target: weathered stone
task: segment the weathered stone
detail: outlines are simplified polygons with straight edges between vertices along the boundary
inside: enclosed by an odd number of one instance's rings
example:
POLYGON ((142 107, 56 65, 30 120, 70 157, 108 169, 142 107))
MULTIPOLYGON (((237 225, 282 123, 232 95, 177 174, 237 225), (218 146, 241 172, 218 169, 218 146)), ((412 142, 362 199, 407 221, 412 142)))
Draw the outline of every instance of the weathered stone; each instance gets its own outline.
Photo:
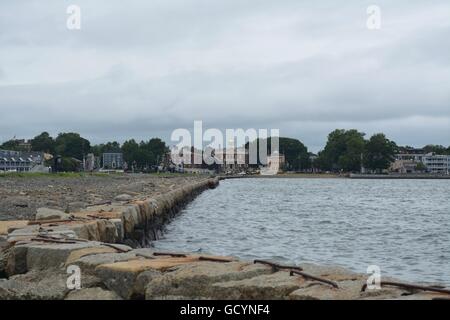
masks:
POLYGON ((82 209, 84 209, 87 207, 87 203, 79 201, 75 201, 77 202, 72 202, 68 204, 66 211, 72 213, 77 212, 82 209))
POLYGON ((25 246, 18 246, 16 245, 8 250, 6 258, 7 259, 6 266, 5 270, 7 275, 11 276, 17 274, 21 274, 27 272, 28 268, 27 267, 27 252, 28 248, 25 246))
POLYGON ((37 208, 36 218, 34 218, 38 221, 51 220, 68 220, 70 216, 66 213, 60 210, 53 209, 47 208, 39 208, 38 210, 37 208))
MULTIPOLYGON (((63 299, 69 291, 67 287, 67 279, 68 275, 58 270, 46 270, 45 272, 39 271, 30 272, 22 275, 17 275, 10 278, 8 280, 0 281, 0 299, 17 300, 59 300, 63 299)), ((82 278, 82 286, 88 287, 100 284, 97 278, 86 276, 82 278)))
POLYGON ((113 199, 116 201, 131 201, 133 198, 134 197, 128 194, 122 194, 117 196, 113 199))
POLYGON ((208 298, 211 294, 211 285, 218 282, 235 281, 272 273, 271 269, 266 266, 239 262, 222 263, 214 262, 201 262, 199 263, 179 266, 172 271, 155 278, 147 285, 146 292, 146 299, 163 299, 167 296, 179 296, 197 298, 208 298))
POLYGON ((22 228, 27 226, 28 222, 28 221, 23 220, 25 221, 0 221, 0 235, 6 235, 13 230, 22 228))
POLYGON ((121 300, 121 299, 115 292, 107 290, 105 290, 99 287, 95 287, 93 288, 89 288, 77 290, 69 292, 65 299, 68 300, 121 300))
POLYGON ((26 245, 27 249, 26 260, 28 270, 43 270, 51 268, 60 268, 65 266, 67 260, 72 252, 82 249, 91 248, 95 247, 105 249, 99 243, 93 242, 79 242, 81 243, 67 244, 44 244, 34 243, 26 245))
POLYGON ((99 265, 110 264, 117 262, 129 261, 136 258, 135 254, 131 252, 125 253, 109 253, 90 255, 85 256, 73 262, 73 264, 78 265, 81 269, 84 274, 96 274, 95 270, 99 265))
POLYGON ((2 278, 6 277, 6 273, 7 259, 8 258, 7 253, 9 251, 4 250, 3 251, 1 247, 0 249, 0 278, 2 278))
POLYGON ((350 300, 359 299, 361 295, 361 287, 363 283, 362 281, 357 281, 348 280, 339 282, 338 281, 339 289, 333 288, 332 286, 318 282, 312 281, 308 281, 308 285, 304 286, 301 288, 293 292, 289 295, 289 299, 294 300, 350 300))
POLYGON ((286 299, 288 295, 305 284, 305 280, 297 277, 291 277, 287 271, 281 271, 273 274, 263 275, 241 280, 216 283, 211 286, 209 295, 215 299, 250 300, 277 300, 286 299))
MULTIPOLYGON (((137 294, 135 284, 136 286, 136 280, 139 274, 145 271, 152 270, 157 273, 161 273, 161 272, 179 265, 190 263, 197 261, 197 257, 189 257, 187 258, 170 258, 148 259, 140 259, 101 265, 96 268, 96 275, 100 277, 109 289, 113 290, 125 299, 129 299, 133 297, 137 294)), ((143 282, 144 278, 141 279, 143 282)), ((142 283, 141 287, 144 286, 142 283)))
POLYGON ((69 255, 65 263, 66 267, 67 266, 72 264, 83 257, 88 256, 101 254, 108 253, 117 253, 117 250, 113 248, 109 247, 87 247, 89 248, 85 248, 77 250, 72 251, 69 255))

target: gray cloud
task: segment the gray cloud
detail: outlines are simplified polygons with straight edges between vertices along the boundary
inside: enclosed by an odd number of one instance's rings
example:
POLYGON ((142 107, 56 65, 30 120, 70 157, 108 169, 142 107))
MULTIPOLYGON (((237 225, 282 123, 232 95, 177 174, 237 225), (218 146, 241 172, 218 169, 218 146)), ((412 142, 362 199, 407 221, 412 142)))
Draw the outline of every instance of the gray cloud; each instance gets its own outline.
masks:
POLYGON ((378 1, 382 11, 382 30, 370 31, 365 27, 368 2, 350 1, 343 4, 323 0, 314 2, 293 0, 277 1, 262 0, 244 1, 169 0, 145 1, 136 0, 129 4, 118 1, 74 1, 82 8, 82 31, 66 30, 66 7, 73 1, 45 1, 7 2, 0 4, 0 112, 0 141, 15 135, 28 138, 44 130, 54 133, 71 130, 78 131, 96 142, 158 136, 168 139, 172 130, 181 127, 191 128, 194 120, 203 120, 205 127, 230 128, 280 128, 282 134, 299 138, 316 151, 325 143, 327 133, 337 127, 360 129, 368 134, 383 131, 399 143, 413 145, 431 143, 450 144, 450 62, 449 51, 450 23, 448 16, 450 5, 444 0, 425 3, 417 1, 378 1))

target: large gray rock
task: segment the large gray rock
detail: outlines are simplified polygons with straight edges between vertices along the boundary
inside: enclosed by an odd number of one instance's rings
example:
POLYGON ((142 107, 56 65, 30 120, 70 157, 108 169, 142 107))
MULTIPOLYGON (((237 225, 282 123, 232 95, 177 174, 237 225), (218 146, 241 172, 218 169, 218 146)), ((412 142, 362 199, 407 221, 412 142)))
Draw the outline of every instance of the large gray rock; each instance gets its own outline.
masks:
POLYGON ((128 252, 126 253, 111 253, 97 254, 85 256, 73 262, 73 264, 78 265, 81 269, 83 273, 90 274, 94 274, 96 273, 95 269, 99 266, 104 264, 108 264, 136 259, 136 256, 134 252, 128 252))
POLYGON ((107 290, 105 290, 99 287, 96 287, 92 288, 88 288, 69 292, 65 299, 68 300, 122 300, 115 292, 107 290))
POLYGON ((37 209, 36 218, 34 218, 38 221, 51 220, 67 220, 71 217, 68 214, 60 210, 47 208, 39 208, 37 209))
POLYGON ((101 265, 96 268, 96 274, 110 290, 114 291, 124 299, 136 299, 143 298, 146 285, 149 282, 154 278, 163 275, 160 271, 151 269, 145 270, 138 268, 124 268, 104 267, 112 265, 108 264, 106 265, 101 265))
POLYGON ((276 300, 287 299, 290 293, 291 293, 305 285, 306 281, 296 277, 291 277, 287 271, 282 271, 272 274, 259 276, 242 280, 222 282, 213 284, 210 289, 210 296, 215 299, 248 300, 276 300))
POLYGON ((264 265, 260 265, 238 262, 223 263, 211 262, 202 262, 200 263, 183 265, 176 268, 172 271, 153 278, 148 284, 146 288, 146 299, 164 299, 170 296, 177 296, 196 299, 207 299, 211 297, 213 293, 210 287, 215 283, 221 282, 234 281, 251 278, 265 274, 270 274, 272 269, 264 265))
POLYGON ((68 244, 44 244, 34 243, 22 246, 27 249, 25 262, 26 261, 27 270, 45 270, 51 268, 61 268, 65 266, 68 261, 69 257, 75 255, 78 251, 81 254, 85 254, 103 252, 110 249, 103 246, 97 242, 78 242, 80 243, 68 244))
POLYGON ((134 197, 128 194, 122 194, 117 196, 113 199, 116 201, 131 201, 133 198, 134 197))
MULTIPOLYGON (((53 269, 42 272, 35 271, 20 275, 13 276, 7 280, 0 281, 0 299, 9 300, 61 300, 65 298, 66 294, 70 291, 67 287, 67 279, 69 275, 60 270, 53 269)), ((100 283, 99 279, 91 276, 82 276, 81 281, 82 283, 82 287, 86 288, 99 285, 100 283)))
POLYGON ((86 208, 87 207, 87 203, 79 201, 75 201, 77 202, 72 202, 68 204, 66 211, 67 212, 69 212, 74 213, 86 208))

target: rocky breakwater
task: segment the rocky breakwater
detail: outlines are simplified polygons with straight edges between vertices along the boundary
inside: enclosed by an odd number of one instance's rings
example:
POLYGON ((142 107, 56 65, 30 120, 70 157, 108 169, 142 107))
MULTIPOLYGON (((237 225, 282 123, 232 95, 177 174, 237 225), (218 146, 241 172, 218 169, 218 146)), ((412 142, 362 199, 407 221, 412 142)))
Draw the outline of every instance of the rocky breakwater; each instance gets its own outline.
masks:
POLYGON ((156 252, 149 248, 142 248, 158 235, 158 230, 188 201, 204 189, 217 187, 218 178, 196 180, 165 193, 145 200, 138 196, 120 195, 110 204, 100 205, 69 214, 55 210, 39 210, 34 221, 0 221, 0 299, 100 299, 104 300, 137 299, 287 299, 292 300, 317 299, 431 299, 449 295, 419 291, 410 288, 384 287, 380 290, 361 290, 366 281, 366 275, 356 274, 340 268, 312 265, 282 266, 266 261, 240 261, 231 257, 222 257, 184 253, 156 252))

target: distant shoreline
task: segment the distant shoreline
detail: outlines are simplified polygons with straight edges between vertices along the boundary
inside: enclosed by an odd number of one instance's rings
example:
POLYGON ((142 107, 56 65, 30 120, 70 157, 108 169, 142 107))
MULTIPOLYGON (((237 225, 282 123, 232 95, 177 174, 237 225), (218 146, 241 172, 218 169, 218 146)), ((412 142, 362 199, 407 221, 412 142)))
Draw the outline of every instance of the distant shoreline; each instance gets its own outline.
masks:
POLYGON ((294 179, 355 179, 380 180, 406 180, 410 179, 417 180, 450 180, 450 175, 440 175, 418 174, 389 175, 377 174, 341 174, 343 175, 335 174, 318 174, 296 173, 291 174, 263 175, 235 175, 225 176, 227 175, 219 176, 221 180, 233 179, 246 178, 253 178, 264 179, 262 178, 279 179, 285 178, 294 179))

